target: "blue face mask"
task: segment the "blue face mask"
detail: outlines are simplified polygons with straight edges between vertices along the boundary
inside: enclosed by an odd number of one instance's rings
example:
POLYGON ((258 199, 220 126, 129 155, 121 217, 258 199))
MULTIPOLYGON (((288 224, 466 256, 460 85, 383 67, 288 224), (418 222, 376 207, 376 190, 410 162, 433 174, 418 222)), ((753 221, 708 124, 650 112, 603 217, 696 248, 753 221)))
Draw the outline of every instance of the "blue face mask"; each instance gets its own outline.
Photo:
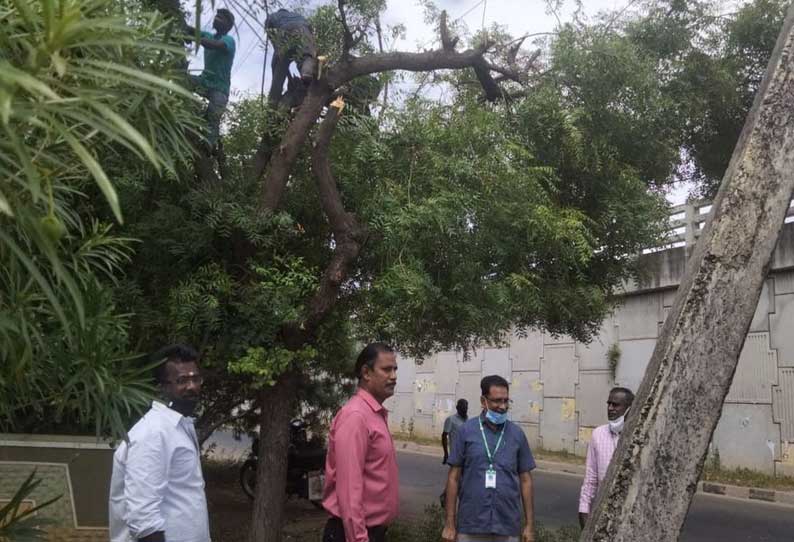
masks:
POLYGON ((488 409, 486 412, 486 419, 493 424, 500 425, 504 424, 507 420, 508 416, 507 412, 502 413, 488 409))

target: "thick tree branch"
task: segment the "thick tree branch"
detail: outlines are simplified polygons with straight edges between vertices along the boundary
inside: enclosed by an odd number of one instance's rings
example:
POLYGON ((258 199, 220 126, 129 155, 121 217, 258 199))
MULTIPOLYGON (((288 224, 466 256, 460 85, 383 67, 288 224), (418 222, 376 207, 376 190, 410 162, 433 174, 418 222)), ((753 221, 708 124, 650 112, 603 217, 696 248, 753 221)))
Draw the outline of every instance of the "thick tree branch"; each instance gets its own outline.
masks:
POLYGON ((331 94, 330 89, 317 81, 311 85, 307 96, 288 128, 277 148, 272 148, 272 142, 267 137, 263 137, 259 147, 250 167, 250 174, 256 179, 260 178, 269 164, 269 168, 262 187, 262 197, 259 208, 270 213, 278 207, 292 167, 312 127, 321 113, 331 94))
POLYGON ((509 80, 520 83, 524 82, 526 75, 519 72, 517 68, 506 68, 495 65, 488 62, 484 62, 484 67, 489 71, 493 71, 500 74, 502 77, 498 80, 509 80))
POLYGON ((343 84, 357 77, 382 72, 400 70, 418 72, 445 69, 461 69, 471 67, 483 57, 481 51, 473 49, 466 50, 461 53, 439 49, 419 53, 397 52, 379 53, 351 59, 328 70, 327 83, 333 88, 337 88, 343 84))
MULTIPOLYGON (((485 43, 480 47, 459 52, 453 50, 439 49, 419 53, 397 52, 379 53, 358 57, 350 57, 329 68, 325 76, 313 83, 298 113, 288 128, 278 148, 268 153, 271 146, 263 139, 251 165, 251 175, 258 179, 268 166, 268 159, 270 168, 264 182, 260 206, 263 211, 274 211, 279 205, 290 171, 311 128, 334 91, 355 78, 371 74, 399 70, 419 72, 446 69, 474 68, 489 101, 495 101, 503 97, 503 92, 489 72, 498 68, 499 73, 513 73, 505 68, 499 68, 488 63, 483 56, 491 43, 485 43)), ((339 0, 340 13, 344 13, 344 0, 339 0)))
MULTIPOLYGON (((517 55, 526 38, 523 37, 514 43, 508 51, 507 57, 508 65, 512 67, 516 66, 517 55)), ((540 52, 538 49, 538 55, 540 52)))
POLYGON ((452 38, 449 31, 447 16, 447 12, 445 10, 441 12, 440 23, 440 33, 442 44, 443 49, 446 51, 454 51, 455 47, 458 42, 459 38, 457 37, 452 38))
POLYGON ((489 101, 494 102, 499 100, 502 96, 502 92, 501 88, 491 75, 488 63, 481 57, 474 63, 473 67, 475 74, 481 85, 485 94, 485 98, 489 101))
POLYGON ((308 304, 308 308, 303 328, 306 332, 311 334, 327 316, 337 301, 340 288, 349 276, 352 265, 357 258, 367 237, 367 229, 359 224, 353 214, 345 211, 341 195, 332 171, 329 156, 331 139, 338 122, 344 104, 340 98, 332 104, 318 130, 312 155, 312 163, 321 204, 333 232, 335 244, 333 255, 324 273, 317 291, 308 304))

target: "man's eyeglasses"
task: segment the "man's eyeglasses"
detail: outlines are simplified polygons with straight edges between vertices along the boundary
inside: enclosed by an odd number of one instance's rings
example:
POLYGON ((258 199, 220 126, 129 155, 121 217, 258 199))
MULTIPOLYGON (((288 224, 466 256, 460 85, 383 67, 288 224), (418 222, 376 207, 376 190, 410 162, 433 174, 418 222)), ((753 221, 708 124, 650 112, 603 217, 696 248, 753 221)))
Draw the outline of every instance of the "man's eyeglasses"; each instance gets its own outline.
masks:
POLYGON ((513 399, 492 399, 488 397, 485 397, 486 401, 487 401, 492 404, 497 405, 501 405, 510 407, 513 403, 513 399))
POLYGON ((184 386, 190 383, 197 385, 202 385, 204 381, 202 375, 193 374, 187 375, 180 376, 173 381, 165 381, 170 384, 175 384, 179 386, 184 386))

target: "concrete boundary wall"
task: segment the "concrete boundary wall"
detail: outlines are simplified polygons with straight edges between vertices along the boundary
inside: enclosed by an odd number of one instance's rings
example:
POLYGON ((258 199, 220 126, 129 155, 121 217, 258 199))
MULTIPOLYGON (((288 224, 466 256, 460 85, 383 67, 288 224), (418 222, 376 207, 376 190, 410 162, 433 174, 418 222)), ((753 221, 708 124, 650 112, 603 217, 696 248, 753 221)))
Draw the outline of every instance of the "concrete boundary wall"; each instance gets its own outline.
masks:
MULTIPOLYGON (((400 360, 398 393, 387 402, 393 431, 412 429, 417 436, 440 437, 445 417, 453 413, 456 399, 467 398, 472 413, 479 410, 479 380, 486 374, 499 374, 511 382, 512 419, 522 426, 533 447, 584 455, 593 428, 606 422, 606 395, 612 386, 638 388, 684 272, 688 249, 686 245, 641 255, 643 279, 622 285, 619 305, 602 323, 601 330, 590 344, 581 344, 566 336, 556 337, 535 330, 522 337, 515 333, 504 347, 480 347, 467 358, 459 352, 442 352, 420 362, 406 358, 400 360), (616 364, 610 364, 608 352, 620 351, 616 364)), ((785 224, 767 277, 713 441, 712 452, 724 467, 744 467, 770 474, 794 475, 794 224, 785 224)))

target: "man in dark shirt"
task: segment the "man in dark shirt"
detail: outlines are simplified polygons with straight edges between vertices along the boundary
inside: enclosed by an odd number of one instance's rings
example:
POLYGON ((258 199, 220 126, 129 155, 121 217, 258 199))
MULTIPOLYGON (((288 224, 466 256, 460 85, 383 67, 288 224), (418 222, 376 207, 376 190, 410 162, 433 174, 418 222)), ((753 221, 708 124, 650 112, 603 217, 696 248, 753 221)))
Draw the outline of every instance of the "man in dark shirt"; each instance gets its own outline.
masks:
MULTIPOLYGON (((208 107, 205 114, 207 122, 207 131, 206 136, 211 149, 215 148, 219 139, 221 119, 227 107, 230 90, 231 71, 235 54, 236 45, 234 39, 228 34, 234 25, 234 16, 229 10, 221 8, 217 12, 213 22, 214 33, 202 31, 200 43, 204 49, 204 68, 201 74, 197 76, 191 76, 191 82, 196 92, 208 100, 208 107)), ((186 26, 185 30, 189 37, 195 34, 195 29, 186 26)))
POLYGON ((459 399, 456 405, 456 413, 445 419, 442 435, 442 446, 444 454, 442 464, 447 464, 449 456, 449 450, 454 442, 458 429, 464 425, 468 418, 468 401, 465 399, 459 399))
POLYGON ((507 420, 509 404, 509 384, 501 376, 493 375, 481 379, 481 415, 466 422, 458 431, 448 461, 450 468, 447 484, 446 519, 442 535, 443 542, 535 542, 532 474, 535 464, 526 436, 520 427, 507 420), (525 522, 522 530, 522 514, 525 522))
POLYGON ((274 103, 279 101, 282 95, 284 83, 289 75, 289 67, 292 62, 296 62, 302 78, 305 83, 309 83, 314 79, 317 66, 317 53, 316 42, 309 23, 302 15, 282 8, 269 16, 265 23, 267 34, 274 46, 274 53, 271 65, 272 71, 272 81, 269 99, 274 103))

